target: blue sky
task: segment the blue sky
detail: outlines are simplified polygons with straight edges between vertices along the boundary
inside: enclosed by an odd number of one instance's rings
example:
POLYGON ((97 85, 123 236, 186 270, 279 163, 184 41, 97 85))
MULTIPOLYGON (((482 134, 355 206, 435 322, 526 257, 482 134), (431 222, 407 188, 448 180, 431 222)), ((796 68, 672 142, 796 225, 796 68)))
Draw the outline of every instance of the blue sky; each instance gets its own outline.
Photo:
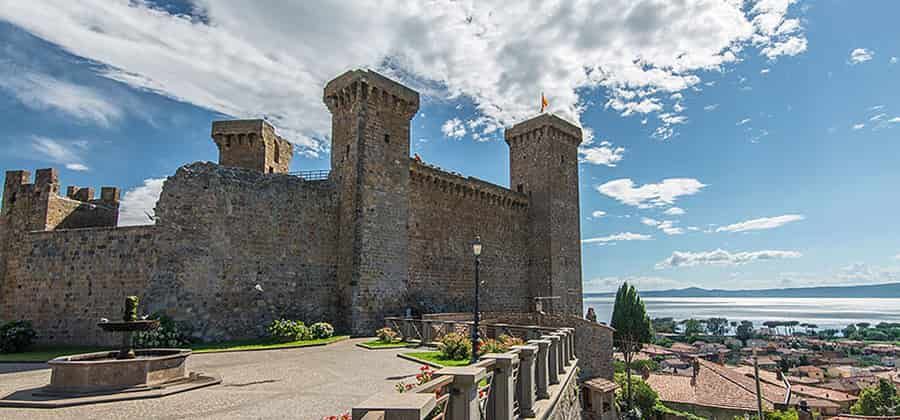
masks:
POLYGON ((792 1, 788 0, 651 2, 538 2, 507 7, 486 2, 386 3, 370 8, 337 3, 282 2, 264 9, 239 1, 154 2, 115 0, 24 2, 0 0, 0 166, 4 169, 59 167, 64 185, 118 185, 126 191, 124 223, 144 223, 164 178, 188 162, 218 159, 209 132, 211 119, 267 116, 297 147, 293 170, 328 168, 329 116, 320 99, 324 82, 349 68, 369 66, 421 91, 422 107, 413 121, 412 150, 430 163, 507 186, 508 154, 501 128, 536 114, 542 90, 549 97, 552 111, 582 125, 589 134, 580 162, 584 284, 587 291, 608 291, 627 279, 643 290, 696 286, 725 289, 900 282, 900 226, 897 222, 900 143, 900 29, 895 23, 900 4, 890 1, 792 1))

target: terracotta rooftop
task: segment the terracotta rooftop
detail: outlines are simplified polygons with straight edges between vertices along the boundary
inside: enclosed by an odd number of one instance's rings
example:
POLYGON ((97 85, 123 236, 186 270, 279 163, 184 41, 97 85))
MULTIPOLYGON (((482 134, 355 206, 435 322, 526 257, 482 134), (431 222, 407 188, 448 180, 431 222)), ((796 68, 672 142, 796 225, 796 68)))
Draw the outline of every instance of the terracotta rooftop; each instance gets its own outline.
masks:
MULTIPOLYGON (((687 376, 652 374, 646 382, 659 394, 661 401, 752 411, 756 410, 755 380, 735 370, 722 365, 698 359, 700 367, 697 371, 696 383, 692 383, 691 377, 687 376)), ((784 403, 787 398, 786 388, 762 380, 760 384, 762 392, 764 409, 773 409, 774 405, 784 403)), ((830 401, 812 397, 804 396, 804 398, 811 407, 838 408, 838 405, 830 401)), ((792 397, 790 403, 796 403, 801 400, 792 397)))

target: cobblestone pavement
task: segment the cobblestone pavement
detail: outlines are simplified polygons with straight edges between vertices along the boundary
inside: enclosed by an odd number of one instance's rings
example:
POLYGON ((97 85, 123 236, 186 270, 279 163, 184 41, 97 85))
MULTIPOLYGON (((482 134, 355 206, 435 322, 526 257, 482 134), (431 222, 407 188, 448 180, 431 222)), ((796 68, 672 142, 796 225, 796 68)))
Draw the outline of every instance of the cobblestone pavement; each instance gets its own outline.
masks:
MULTIPOLYGON (((346 411, 375 393, 393 390, 394 384, 401 380, 411 381, 419 366, 395 356, 400 350, 365 350, 354 345, 365 339, 352 339, 325 346, 297 349, 192 355, 189 361, 189 369, 222 376, 223 384, 157 399, 130 401, 55 409, 22 409, 0 408, 0 419, 186 419, 317 419, 346 411)), ((17 390, 38 387, 50 382, 50 369, 35 369, 36 365, 0 364, 0 396, 5 396, 17 390)))

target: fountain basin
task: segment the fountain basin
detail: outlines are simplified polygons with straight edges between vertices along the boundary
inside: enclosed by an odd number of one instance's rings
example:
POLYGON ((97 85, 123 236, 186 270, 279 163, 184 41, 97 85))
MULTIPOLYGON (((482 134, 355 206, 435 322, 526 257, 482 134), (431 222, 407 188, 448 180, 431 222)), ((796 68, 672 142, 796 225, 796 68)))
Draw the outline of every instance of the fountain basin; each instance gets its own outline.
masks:
POLYGON ((137 321, 105 322, 97 324, 102 330, 110 332, 127 332, 150 331, 157 329, 160 325, 160 320, 135 320, 137 321))
POLYGON ((50 385, 45 389, 45 393, 66 394, 87 394, 111 392, 140 391, 163 386, 188 379, 186 367, 186 359, 192 352, 186 349, 135 349, 135 359, 117 359, 118 352, 101 352, 59 357, 48 362, 52 370, 50 385))

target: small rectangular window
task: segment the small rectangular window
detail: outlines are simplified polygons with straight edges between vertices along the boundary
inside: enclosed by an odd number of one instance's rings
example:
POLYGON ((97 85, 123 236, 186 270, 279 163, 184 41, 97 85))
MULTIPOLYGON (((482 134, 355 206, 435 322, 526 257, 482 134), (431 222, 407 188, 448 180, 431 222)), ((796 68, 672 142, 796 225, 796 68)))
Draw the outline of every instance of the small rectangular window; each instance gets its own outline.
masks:
POLYGON ((523 184, 518 184, 517 186, 517 190, 520 194, 521 193, 524 191, 523 186, 523 184))
POLYGON ((385 143, 390 143, 390 135, 388 134, 384 134, 384 139, 385 143))

